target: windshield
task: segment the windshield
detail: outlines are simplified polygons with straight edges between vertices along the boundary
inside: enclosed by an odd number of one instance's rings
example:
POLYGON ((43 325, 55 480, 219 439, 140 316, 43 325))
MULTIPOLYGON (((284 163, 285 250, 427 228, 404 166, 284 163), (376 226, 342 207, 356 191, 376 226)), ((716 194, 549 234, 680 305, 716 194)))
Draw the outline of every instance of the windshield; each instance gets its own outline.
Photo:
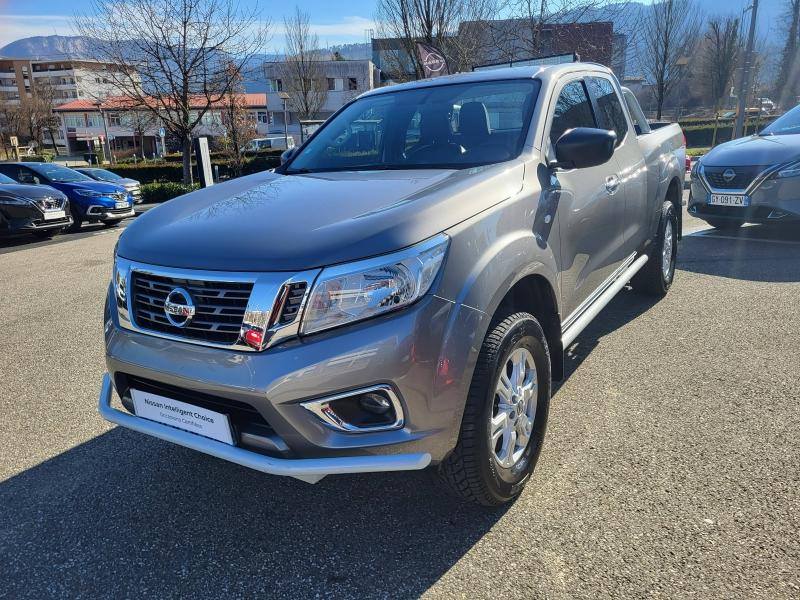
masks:
POLYGON ((64 183, 68 183, 90 181, 94 181, 89 177, 76 171, 56 164, 42 163, 32 164, 28 163, 27 166, 37 173, 46 177, 54 182, 64 183))
POLYGON ((18 183, 6 175, 0 174, 0 184, 15 184, 18 183))
POLYGON ((777 135, 800 134, 800 105, 799 105, 783 115, 766 127, 759 133, 762 135, 777 135))
POLYGON ((431 168, 464 168, 506 161, 518 156, 523 146, 540 85, 539 80, 514 80, 456 84, 405 90, 365 97, 348 106, 317 133, 290 163, 287 174, 326 171, 431 168))

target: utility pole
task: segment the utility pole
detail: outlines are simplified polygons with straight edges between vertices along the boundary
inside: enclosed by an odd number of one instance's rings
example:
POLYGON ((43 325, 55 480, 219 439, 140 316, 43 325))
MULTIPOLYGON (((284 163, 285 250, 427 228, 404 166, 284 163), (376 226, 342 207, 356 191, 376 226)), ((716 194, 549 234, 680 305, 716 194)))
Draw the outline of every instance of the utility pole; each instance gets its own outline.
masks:
POLYGON ((759 0, 754 0, 751 9, 751 18, 749 28, 748 39, 745 57, 738 94, 738 110, 736 118, 734 133, 734 138, 740 138, 743 134, 744 124, 746 115, 747 101, 750 91, 750 73, 753 61, 753 54, 758 6, 759 0))

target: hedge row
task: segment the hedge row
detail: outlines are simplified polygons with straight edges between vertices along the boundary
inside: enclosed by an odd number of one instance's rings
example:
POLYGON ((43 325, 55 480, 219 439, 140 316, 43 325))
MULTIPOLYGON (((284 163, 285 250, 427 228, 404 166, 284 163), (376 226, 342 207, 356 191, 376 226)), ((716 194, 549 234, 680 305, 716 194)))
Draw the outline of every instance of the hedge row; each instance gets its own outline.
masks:
MULTIPOLYGON (((113 165, 110 169, 119 175, 137 180, 142 183, 169 182, 180 182, 183 178, 183 167, 180 163, 160 162, 156 163, 122 164, 113 165)), ((242 174, 247 175, 278 167, 280 163, 279 156, 271 156, 258 156, 245 162, 242 174)), ((229 178, 233 176, 233 169, 228 161, 213 160, 211 165, 219 167, 219 174, 221 178, 229 178)), ((192 169, 195 177, 197 177, 197 168, 193 164, 192 169)))
POLYGON ((199 189, 199 184, 190 185, 181 183, 170 182, 164 183, 148 183, 141 186, 142 201, 146 203, 160 203, 193 191, 199 189))
MULTIPOLYGON (((713 134, 714 126, 703 126, 699 127, 693 126, 688 127, 683 127, 683 131, 686 137, 687 143, 687 147, 691 148, 700 147, 708 147, 712 145, 713 134)), ((725 126, 721 124, 717 129, 716 144, 730 141, 733 137, 734 125, 726 122, 725 126)), ((746 133, 749 135, 758 131, 768 123, 760 122, 757 127, 755 121, 747 123, 746 133)))

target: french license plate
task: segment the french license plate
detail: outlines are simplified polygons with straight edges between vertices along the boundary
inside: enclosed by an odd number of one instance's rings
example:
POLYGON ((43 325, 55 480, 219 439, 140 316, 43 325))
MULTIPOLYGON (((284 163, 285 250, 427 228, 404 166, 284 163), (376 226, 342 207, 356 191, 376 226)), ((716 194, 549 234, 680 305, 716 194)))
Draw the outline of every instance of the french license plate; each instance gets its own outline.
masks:
POLYGON ((115 204, 115 208, 119 209, 126 208, 130 205, 127 201, 117 201, 115 204))
POLYGON ((229 419, 227 415, 152 393, 131 389, 135 412, 138 416, 232 445, 234 444, 229 419))
POLYGON ((710 194, 707 200, 707 204, 711 205, 728 206, 749 206, 749 197, 744 195, 728 194, 710 194))
POLYGON ((55 220, 62 219, 66 218, 66 214, 65 210, 56 210, 54 211, 48 211, 44 212, 44 220, 55 220))

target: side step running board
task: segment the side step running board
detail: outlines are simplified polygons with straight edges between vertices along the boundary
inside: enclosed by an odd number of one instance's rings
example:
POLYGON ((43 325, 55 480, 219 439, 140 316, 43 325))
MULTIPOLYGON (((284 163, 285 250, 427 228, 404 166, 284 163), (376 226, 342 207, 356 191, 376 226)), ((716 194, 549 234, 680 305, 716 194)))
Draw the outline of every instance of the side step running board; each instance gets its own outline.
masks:
POLYGON ((645 264, 648 259, 647 255, 643 254, 630 265, 577 319, 566 329, 562 333, 562 346, 565 350, 597 315, 617 294, 645 264))

